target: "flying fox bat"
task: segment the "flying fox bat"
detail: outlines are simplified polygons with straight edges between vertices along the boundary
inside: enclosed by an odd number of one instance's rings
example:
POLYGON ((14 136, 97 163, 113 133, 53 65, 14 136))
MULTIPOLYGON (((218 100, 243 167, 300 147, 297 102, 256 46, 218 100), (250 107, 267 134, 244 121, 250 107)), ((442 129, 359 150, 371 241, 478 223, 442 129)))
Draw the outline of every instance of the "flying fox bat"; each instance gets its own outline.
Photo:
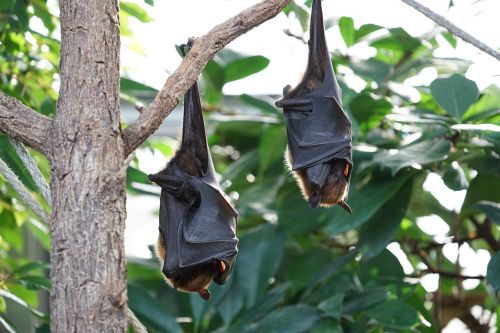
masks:
POLYGON ((337 204, 351 214, 351 210, 345 201, 347 196, 352 168, 351 139, 351 122, 346 116, 342 108, 341 91, 334 74, 325 38, 321 1, 313 0, 310 27, 309 52, 307 68, 303 78, 293 90, 288 84, 284 89, 283 98, 276 102, 276 106, 283 108, 287 130, 288 142, 287 151, 285 155, 289 168, 294 172, 294 176, 301 189, 303 194, 313 208, 320 206, 328 207, 337 204))
POLYGON ((149 175, 149 179, 161 187, 159 226, 159 235, 157 245, 157 253, 163 264, 162 271, 168 283, 178 290, 189 292, 197 292, 205 300, 210 300, 210 293, 207 288, 213 280, 216 284, 224 284, 228 278, 236 259, 238 240, 236 236, 237 213, 227 200, 218 182, 206 139, 200 99, 196 82, 186 93, 184 99, 184 115, 182 135, 180 147, 165 169, 156 174, 149 175))

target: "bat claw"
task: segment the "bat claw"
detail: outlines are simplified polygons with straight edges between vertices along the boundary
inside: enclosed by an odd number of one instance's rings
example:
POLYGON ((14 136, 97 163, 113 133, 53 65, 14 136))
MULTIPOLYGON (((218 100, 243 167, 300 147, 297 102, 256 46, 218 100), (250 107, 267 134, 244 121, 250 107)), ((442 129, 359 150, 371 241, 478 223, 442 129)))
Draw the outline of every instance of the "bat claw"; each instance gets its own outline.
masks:
POLYGON ((345 210, 350 214, 352 214, 352 211, 349 205, 343 200, 342 200, 337 203, 337 204, 345 210))
POLYGON ((209 301, 211 297, 211 293, 207 290, 209 289, 200 289, 198 292, 201 298, 206 301, 209 301))

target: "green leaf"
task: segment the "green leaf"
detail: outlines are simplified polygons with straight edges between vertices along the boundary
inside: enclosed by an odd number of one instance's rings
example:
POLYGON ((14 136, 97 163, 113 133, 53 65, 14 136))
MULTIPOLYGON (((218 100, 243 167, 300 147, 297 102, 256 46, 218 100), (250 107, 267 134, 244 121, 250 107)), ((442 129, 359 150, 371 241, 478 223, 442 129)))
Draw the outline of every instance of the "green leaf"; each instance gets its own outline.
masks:
POLYGON ((331 318, 325 318, 316 323, 312 329, 311 329, 310 333, 343 333, 343 330, 341 325, 339 321, 331 318))
POLYGON ((267 169, 272 165, 278 161, 281 163, 287 142, 285 128, 282 126, 277 126, 269 125, 264 131, 259 144, 259 158, 260 156, 259 174, 262 176, 267 169))
POLYGON ((16 275, 20 275, 29 272, 36 270, 37 271, 50 269, 50 265, 48 263, 42 262, 30 262, 24 265, 23 265, 16 269, 11 272, 16 275))
POLYGON ((144 0, 145 3, 151 6, 154 6, 154 0, 144 0))
POLYGON ((380 254, 375 257, 364 257, 360 264, 359 277, 360 281, 364 284, 369 284, 371 281, 378 280, 382 282, 387 281, 393 281, 396 279, 400 279, 404 277, 404 271, 399 261, 391 251, 384 249, 380 254))
POLYGON ((446 39, 446 41, 454 48, 456 48, 457 44, 457 40, 453 34, 448 31, 445 31, 440 34, 446 39))
POLYGON ((269 280, 276 272, 281 262, 284 250, 285 242, 285 235, 274 226, 263 224, 246 233, 240 240, 239 247, 238 261, 235 274, 239 281, 241 281, 240 290, 244 297, 245 303, 247 307, 253 305, 266 288, 269 280))
POLYGON ((270 333, 281 333, 285 332, 290 333, 297 333, 308 332, 311 327, 321 318, 319 310, 306 305, 294 305, 278 309, 272 312, 266 317, 255 325, 250 326, 243 332, 248 333, 259 333, 263 332, 270 333))
POLYGON ((305 9, 298 5, 295 1, 291 1, 284 9, 284 13, 288 16, 291 12, 293 12, 298 20, 301 26, 303 31, 307 31, 309 24, 309 14, 305 9))
POLYGON ((500 203, 496 202, 486 201, 480 201, 478 202, 472 206, 473 209, 477 209, 485 213, 490 220, 496 224, 500 226, 500 203))
POLYGON ((384 301, 387 297, 387 291, 382 288, 374 288, 376 289, 367 290, 346 296, 343 306, 343 314, 352 314, 360 311, 376 304, 384 301))
POLYGON ((358 247, 363 253, 365 258, 371 258, 378 255, 393 239, 399 229, 400 222, 404 218, 410 202, 414 182, 410 180, 385 204, 366 223, 362 225, 359 235, 358 247))
POLYGON ((274 101, 271 99, 267 100, 262 98, 256 98, 252 96, 246 94, 242 94, 241 96, 240 94, 240 99, 247 104, 252 106, 258 109, 264 113, 267 114, 271 114, 275 115, 277 114, 281 114, 278 108, 274 106, 274 101))
POLYGON ((0 146, 3 149, 0 149, 0 159, 2 159, 17 176, 21 181, 27 188, 29 190, 34 192, 38 192, 38 188, 36 184, 32 178, 27 168, 23 162, 17 154, 14 148, 11 144, 8 139, 4 134, 0 134, 0 146))
POLYGON ((447 167, 444 173, 442 178, 447 187, 455 191, 459 191, 462 190, 467 189, 468 185, 469 185, 464 171, 461 166, 457 163, 456 165, 451 165, 447 167))
POLYGON ((491 258, 488 264, 487 269, 487 277, 486 275, 487 280, 490 285, 494 290, 496 294, 500 293, 500 251, 491 257, 491 258))
POLYGON ((347 47, 349 47, 353 45, 355 41, 355 37, 356 33, 353 20, 351 17, 341 17, 339 20, 339 26, 340 32, 344 41, 345 42, 347 47))
POLYGON ((342 305, 344 297, 343 293, 329 298, 322 302, 318 305, 318 308, 326 313, 330 316, 336 319, 340 319, 342 312, 342 305))
POLYGON ((443 160, 447 158, 451 148, 451 144, 448 140, 438 139, 440 140, 424 141, 403 147, 395 152, 392 150, 387 151, 387 150, 378 152, 374 157, 373 162, 387 168, 391 169, 393 177, 400 169, 414 165, 424 165, 443 160))
POLYGON ((351 100, 349 107, 350 111, 359 123, 360 127, 364 130, 378 126, 379 122, 388 114, 390 113, 393 107, 392 103, 386 99, 372 94, 366 91, 363 91, 351 100))
POLYGON ((37 310, 32 308, 29 304, 22 299, 11 292, 6 290, 0 289, 0 297, 2 297, 11 301, 28 310, 36 316, 38 317, 42 317, 43 315, 42 313, 37 310))
POLYGON ((3 11, 11 9, 14 5, 15 4, 15 0, 2 0, 4 1, 0 2, 0 11, 3 11))
POLYGON ((270 61, 266 57, 258 55, 259 56, 252 56, 236 60, 228 64, 224 69, 224 83, 242 79, 246 77, 261 71, 267 67, 270 61))
POLYGON ((385 37, 380 38, 370 43, 370 45, 378 49, 382 49, 394 51, 411 52, 418 48, 421 44, 418 39, 413 37, 407 33, 404 29, 400 28, 393 28, 389 29, 390 35, 385 37))
POLYGON ((4 298, 0 296, 0 313, 5 313, 6 311, 6 303, 4 298))
POLYGON ((388 200, 394 196, 401 187, 410 177, 412 173, 404 173, 391 179, 379 179, 371 182, 365 186, 359 189, 351 188, 349 199, 347 201, 353 211, 352 215, 347 214, 346 212, 338 207, 334 209, 325 231, 330 235, 335 235, 360 226, 369 220, 388 200))
POLYGON ((182 330, 180 326, 176 321, 163 306, 163 305, 149 295, 147 291, 137 286, 131 285, 129 283, 128 289, 129 305, 132 310, 145 324, 149 324, 155 328, 158 332, 173 333, 182 333, 182 330))
POLYGON ((43 290, 50 291, 51 287, 51 284, 49 279, 45 277, 41 276, 23 276, 19 278, 19 282, 28 289, 33 290, 43 290))
POLYGON ((133 167, 128 166, 127 171, 127 182, 134 182, 144 184, 150 184, 147 174, 133 167))
POLYGON ((402 329, 411 327, 418 322, 418 315, 416 310, 405 303, 397 300, 391 300, 386 302, 381 303, 365 311, 366 315, 376 320, 380 323, 386 325, 390 327, 402 329))
POLYGON ((143 23, 147 23, 152 21, 152 19, 147 12, 142 7, 137 4, 129 2, 120 1, 120 9, 127 13, 128 14, 136 18, 143 23))
POLYGON ((372 24, 365 24, 361 26, 358 29, 355 34, 355 38, 356 42, 357 42, 363 39, 370 34, 381 29, 382 29, 382 27, 378 25, 372 24))
POLYGON ((4 318, 1 314, 0 317, 0 324, 5 328, 6 332, 11 333, 16 333, 18 332, 14 326, 12 322, 11 322, 6 318, 4 318))
POLYGON ((480 173, 470 182, 468 191, 464 200, 462 207, 461 213, 464 214, 468 212, 471 206, 480 201, 500 202, 500 192, 496 186, 492 186, 492 184, 500 184, 500 176, 485 174, 480 173))
POLYGON ((349 66, 354 72, 356 74, 360 76, 374 81, 378 83, 382 82, 390 73, 392 68, 391 66, 385 63, 380 61, 373 58, 366 60, 354 61, 350 62, 349 66))
POLYGON ((469 107, 478 99, 479 93, 478 87, 474 81, 470 80, 459 74, 454 74, 448 78, 436 79, 431 83, 430 87, 432 95, 439 105, 444 108, 446 112, 459 122, 462 118, 462 117, 469 107))
POLYGON ((476 122, 483 123, 488 122, 494 124, 499 122, 491 121, 500 114, 500 87, 495 85, 491 85, 484 90, 479 100, 471 106, 463 116, 463 122, 476 122))
POLYGON ((156 95, 158 92, 158 90, 147 85, 131 79, 125 78, 121 77, 123 78, 120 78, 120 90, 124 92, 128 92, 132 93, 143 92, 149 93, 152 95, 156 95))

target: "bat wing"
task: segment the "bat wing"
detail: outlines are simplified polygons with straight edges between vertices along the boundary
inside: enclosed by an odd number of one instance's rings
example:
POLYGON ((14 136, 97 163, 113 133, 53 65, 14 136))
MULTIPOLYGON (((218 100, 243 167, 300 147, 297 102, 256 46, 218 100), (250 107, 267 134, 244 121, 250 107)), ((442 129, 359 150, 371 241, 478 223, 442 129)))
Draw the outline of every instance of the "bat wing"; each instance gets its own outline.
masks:
POLYGON ((164 263, 163 272, 168 278, 174 278, 184 271, 194 267, 223 259, 227 267, 223 274, 215 278, 215 282, 222 284, 227 278, 232 268, 237 252, 238 240, 236 236, 237 213, 218 190, 194 177, 183 178, 181 186, 162 186, 160 213, 160 231, 165 239, 167 256, 164 263))
POLYGON ((284 88, 284 98, 275 104, 283 108, 287 127, 289 149, 292 156, 292 169, 296 170, 306 168, 335 159, 344 159, 352 165, 351 148, 351 123, 343 111, 341 101, 341 90, 335 77, 325 39, 321 6, 320 0, 314 0, 312 7, 308 65, 305 76, 295 89, 284 88), (317 81, 321 78, 315 89, 310 89, 311 82, 317 81))
POLYGON ((150 175, 150 180, 155 182, 162 187, 160 213, 160 232, 164 237, 166 245, 166 259, 162 270, 166 277, 174 279, 184 272, 197 266, 221 260, 225 263, 226 269, 214 276, 214 281, 219 284, 223 284, 229 276, 236 258, 238 240, 236 236, 237 213, 229 203, 221 189, 218 182, 206 139, 200 98, 196 83, 185 93, 184 104, 184 115, 181 147, 178 154, 171 160, 166 169, 154 175, 150 175))

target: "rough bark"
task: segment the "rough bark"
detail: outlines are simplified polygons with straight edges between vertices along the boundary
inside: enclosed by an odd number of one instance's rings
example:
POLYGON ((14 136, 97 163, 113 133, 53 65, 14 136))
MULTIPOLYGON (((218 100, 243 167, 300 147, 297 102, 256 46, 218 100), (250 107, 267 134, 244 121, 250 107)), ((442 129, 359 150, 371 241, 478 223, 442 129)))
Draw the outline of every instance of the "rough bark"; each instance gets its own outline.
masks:
POLYGON ((238 37, 266 21, 275 17, 291 0, 264 0, 211 29, 208 33, 196 40, 192 48, 179 67, 168 79, 163 87, 149 107, 144 109, 137 120, 124 130, 125 149, 127 155, 137 148, 157 129, 178 103, 185 92, 194 83, 209 60, 229 43, 238 37))
POLYGON ((0 129, 10 137, 18 140, 28 145, 33 148, 45 153, 47 152, 46 137, 52 122, 50 118, 42 115, 29 108, 16 99, 7 95, 0 91, 0 129))
POLYGON ((125 199, 124 147, 120 126, 119 103, 119 53, 120 49, 118 7, 118 0, 60 0, 61 24, 61 85, 56 115, 50 135, 51 187, 53 198, 51 265, 51 331, 55 333, 84 332, 126 332, 127 305, 124 243, 125 199))

